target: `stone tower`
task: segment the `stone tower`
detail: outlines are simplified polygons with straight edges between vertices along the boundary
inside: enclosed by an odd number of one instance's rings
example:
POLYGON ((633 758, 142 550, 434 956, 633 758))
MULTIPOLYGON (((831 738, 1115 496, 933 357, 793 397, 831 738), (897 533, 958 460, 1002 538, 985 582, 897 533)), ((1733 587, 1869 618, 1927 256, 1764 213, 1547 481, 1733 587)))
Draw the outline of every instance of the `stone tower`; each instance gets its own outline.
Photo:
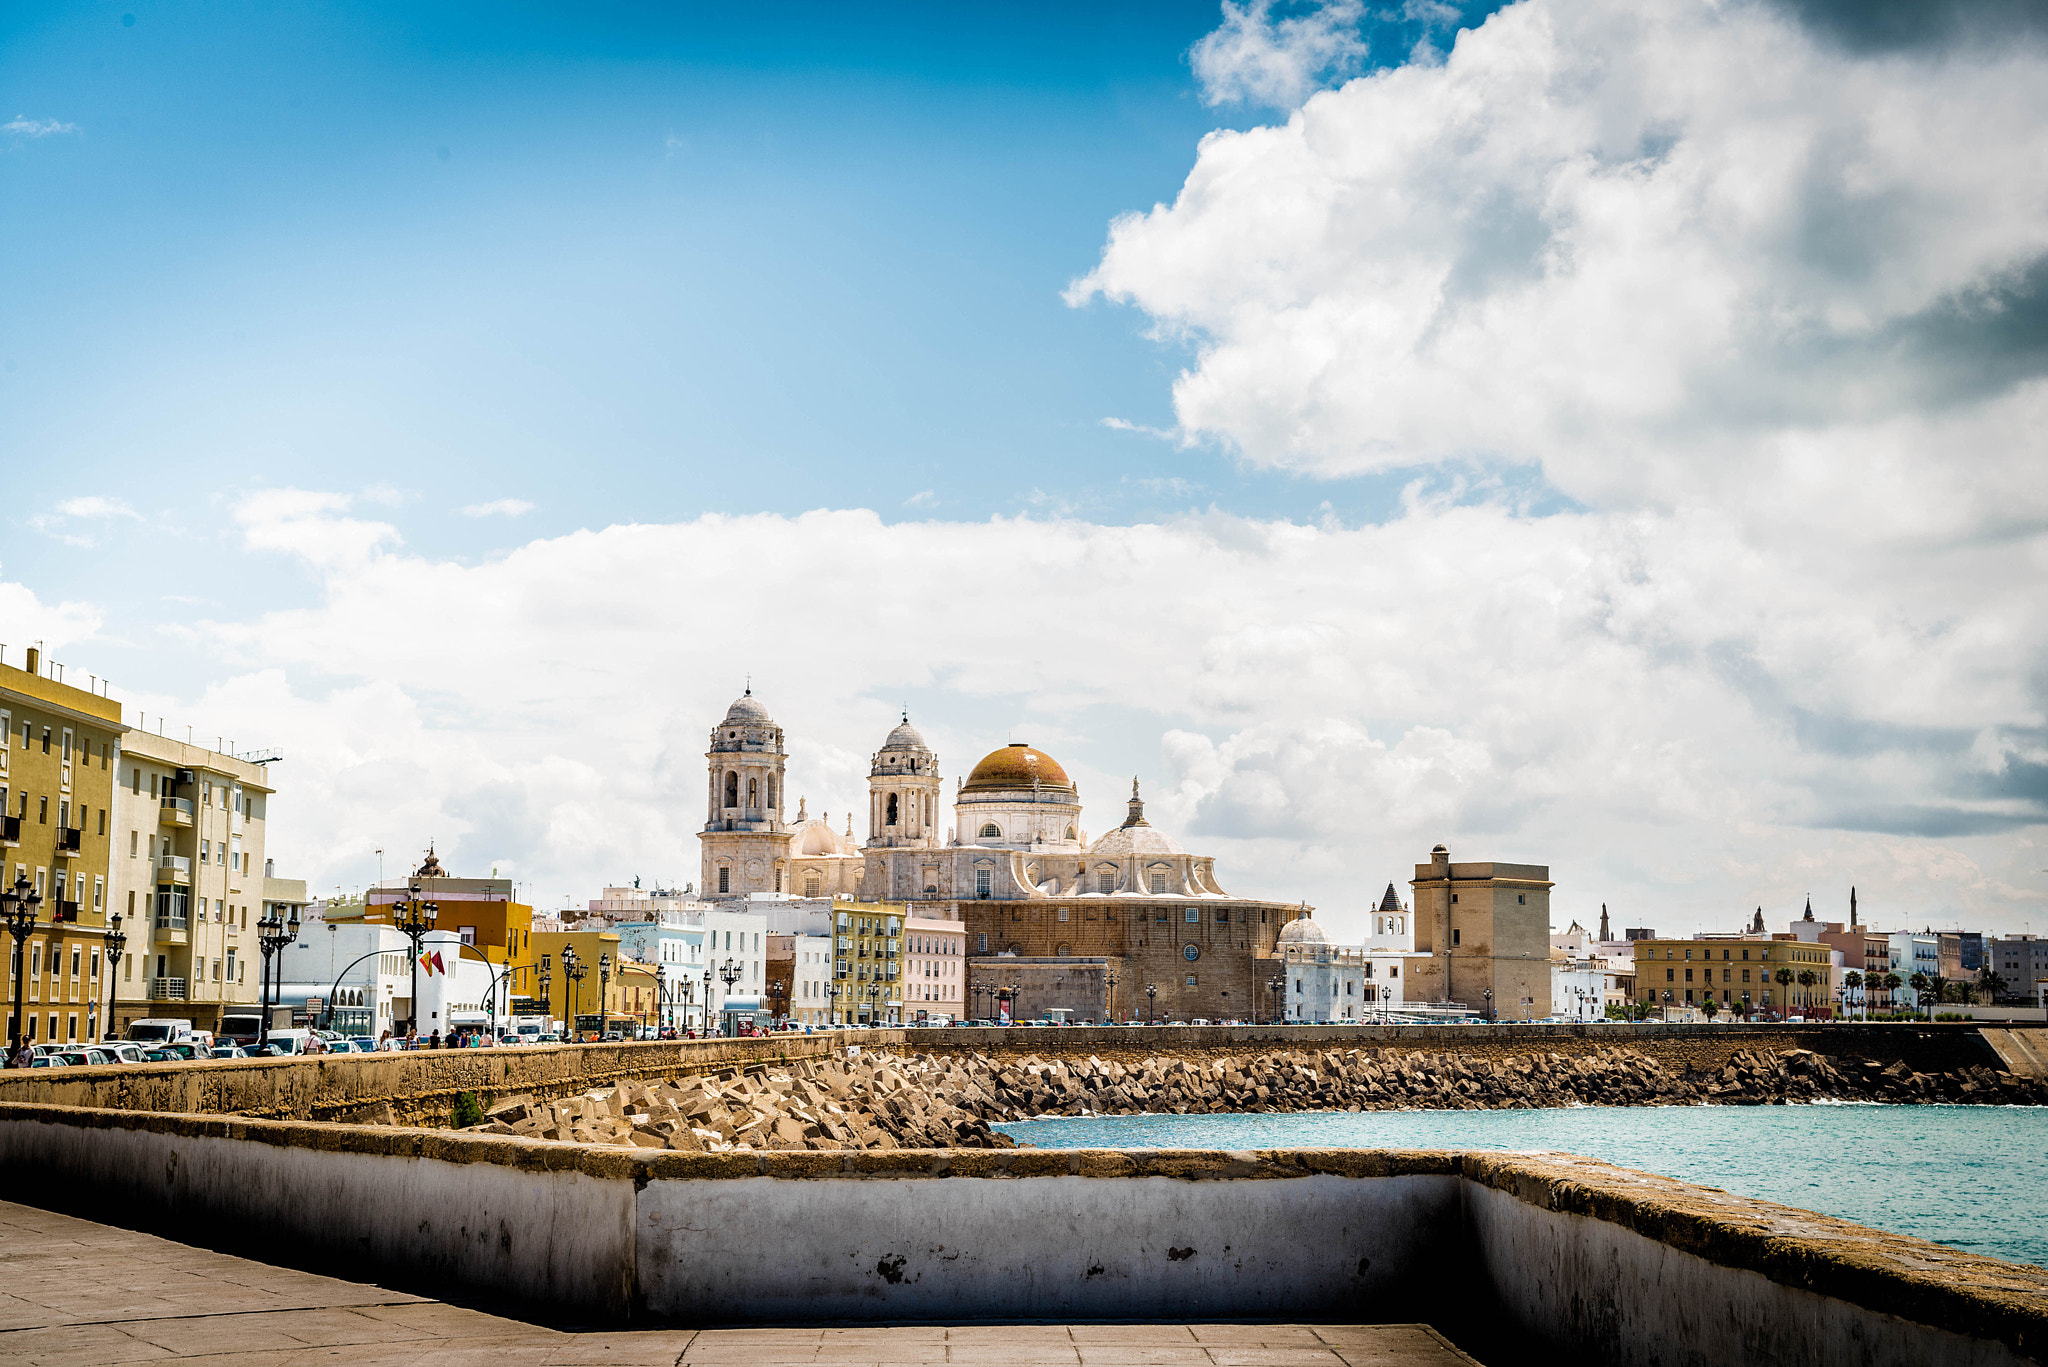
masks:
POLYGON ((702 893, 712 898, 784 891, 790 835, 782 819, 783 784, 786 759, 783 733, 763 706, 752 697, 750 687, 712 731, 707 758, 708 797, 707 820, 700 834, 702 893))
POLYGON ((904 713, 903 721, 889 733, 882 747, 873 756, 869 780, 870 798, 870 834, 866 842, 868 848, 936 848, 939 844, 936 823, 943 795, 937 758, 904 713))

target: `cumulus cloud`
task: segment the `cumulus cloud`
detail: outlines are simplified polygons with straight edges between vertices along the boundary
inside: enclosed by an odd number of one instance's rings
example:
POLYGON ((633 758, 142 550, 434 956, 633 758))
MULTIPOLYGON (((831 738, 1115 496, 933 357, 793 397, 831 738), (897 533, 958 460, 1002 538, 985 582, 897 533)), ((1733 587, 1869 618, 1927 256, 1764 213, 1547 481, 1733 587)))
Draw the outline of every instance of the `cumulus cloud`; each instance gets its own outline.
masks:
POLYGON ((1386 526, 1313 526, 1203 514, 1132 528, 1033 518, 891 525, 862 510, 620 526, 535 541, 473 566, 417 554, 350 520, 348 496, 277 490, 264 499, 262 555, 298 555, 320 585, 315 604, 196 627, 226 672, 206 695, 148 704, 286 747, 292 783, 277 805, 279 850, 319 886, 360 876, 366 850, 432 837, 464 867, 516 871, 551 906, 631 872, 694 881, 704 734, 748 676, 790 735, 792 786, 814 812, 864 810, 865 760, 907 697, 950 774, 1018 735, 1050 749, 1081 779, 1093 831, 1116 825, 1132 768, 1144 778, 1154 820, 1221 858, 1227 887, 1322 905, 1334 926, 1356 930, 1368 899, 1442 838, 1464 854, 1552 863, 1563 909, 1654 907, 1665 923, 1720 923, 1760 901, 1775 908, 1855 878, 1868 905, 1919 918, 1957 910, 2000 918, 2025 897, 2026 853, 2009 832, 2043 817, 2042 735, 1990 632, 1957 630, 1937 596, 1902 597, 1889 620, 1870 622, 1858 570, 1796 575, 1717 516, 1614 518, 1590 512, 1530 519, 1503 505, 1418 504, 1386 526), (759 629, 731 632, 739 605, 763 617, 759 629), (1029 607, 994 629, 991 602, 1029 607), (1854 718, 1860 730, 1817 728, 1815 718, 1854 718))
POLYGON ((230 510, 248 550, 288 552, 319 568, 370 564, 381 548, 403 541, 396 528, 387 523, 367 521, 344 516, 357 500, 357 495, 285 488, 258 490, 241 497, 230 510))
POLYGON ((59 502, 52 512, 32 515, 27 521, 32 528, 67 545, 83 549, 96 548, 102 540, 90 524, 105 524, 117 518, 140 521, 142 516, 121 500, 95 495, 70 498, 59 502))
POLYGON ((1831 523, 1937 536, 2048 511, 2037 455, 2048 386, 2048 48, 2024 34, 2004 44, 1875 52, 1835 42, 1794 14, 1754 2, 1711 6, 1682 0, 1520 0, 1463 34, 1440 65, 1404 64, 1308 97, 1281 125, 1210 134, 1176 202, 1117 220, 1099 264, 1069 295, 1130 302, 1200 349, 1173 389, 1179 428, 1262 465, 1328 476, 1446 463, 1531 465, 1572 498, 1608 505, 1673 507, 1700 498, 1831 523))
POLYGON ((1324 4, 1276 4, 1276 0, 1222 0, 1223 25, 1196 43, 1188 55, 1205 101, 1211 105, 1240 102, 1290 108, 1323 83, 1348 75, 1363 65, 1369 49, 1358 28, 1365 14, 1361 0, 1332 0, 1324 4))
POLYGON ((518 517, 532 510, 535 505, 528 501, 515 498, 502 498, 495 500, 468 505, 459 510, 465 517, 478 518, 495 516, 518 517))

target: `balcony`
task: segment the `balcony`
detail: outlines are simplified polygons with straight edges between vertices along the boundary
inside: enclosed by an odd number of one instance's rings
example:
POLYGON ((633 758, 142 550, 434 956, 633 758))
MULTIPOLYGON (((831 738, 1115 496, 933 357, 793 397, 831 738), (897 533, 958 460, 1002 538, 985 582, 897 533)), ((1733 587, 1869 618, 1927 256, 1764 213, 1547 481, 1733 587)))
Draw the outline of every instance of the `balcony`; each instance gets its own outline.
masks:
POLYGON ((194 807, 190 798, 165 797, 160 800, 160 824, 184 827, 192 827, 194 820, 194 807))
POLYGON ((157 879, 159 883, 169 882, 189 885, 192 881, 191 872, 191 860, 188 856, 164 855, 157 859, 157 879))
POLYGON ((52 924, 77 923, 80 911, 80 903, 76 901, 59 901, 53 905, 52 924))
POLYGON ((0 843, 11 844, 19 844, 22 818, 18 816, 0 816, 0 843))
POLYGON ((151 1000, 168 1000, 179 1001, 188 1000, 188 980, 183 978, 159 977, 150 980, 149 984, 148 995, 151 1000))
POLYGON ((82 828, 69 828, 59 826, 54 833, 54 854, 58 857, 66 857, 80 852, 82 845, 82 828))

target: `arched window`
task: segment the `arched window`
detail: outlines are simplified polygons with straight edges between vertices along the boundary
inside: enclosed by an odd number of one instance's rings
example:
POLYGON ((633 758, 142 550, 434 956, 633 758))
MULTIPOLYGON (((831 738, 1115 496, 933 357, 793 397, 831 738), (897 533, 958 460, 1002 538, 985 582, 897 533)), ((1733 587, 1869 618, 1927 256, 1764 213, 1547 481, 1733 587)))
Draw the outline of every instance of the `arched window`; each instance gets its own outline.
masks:
POLYGON ((747 807, 754 808, 759 807, 758 796, 758 781, 750 777, 747 782, 747 807))
POLYGON ((775 785, 775 778, 771 775, 766 781, 767 807, 772 809, 776 806, 775 785))
POLYGON ((924 798, 923 824, 930 826, 934 822, 933 799, 930 794, 926 794, 924 798))
POLYGON ((1076 839, 1075 826, 1069 825, 1066 830, 1066 839, 1072 841, 1076 839))
POLYGON ((983 825, 980 832, 981 838, 1000 838, 1001 833, 996 823, 990 822, 983 825))
POLYGON ((899 823, 899 804, 898 795, 894 793, 887 794, 885 824, 893 827, 899 823))
POLYGON ((725 782, 725 796, 724 805, 729 808, 739 806, 739 779, 736 772, 728 771, 725 782))
POLYGON ((1066 943, 1062 943, 1057 946, 1056 953, 1058 957, 1064 958, 1070 956, 1071 952, 1070 945, 1066 943))

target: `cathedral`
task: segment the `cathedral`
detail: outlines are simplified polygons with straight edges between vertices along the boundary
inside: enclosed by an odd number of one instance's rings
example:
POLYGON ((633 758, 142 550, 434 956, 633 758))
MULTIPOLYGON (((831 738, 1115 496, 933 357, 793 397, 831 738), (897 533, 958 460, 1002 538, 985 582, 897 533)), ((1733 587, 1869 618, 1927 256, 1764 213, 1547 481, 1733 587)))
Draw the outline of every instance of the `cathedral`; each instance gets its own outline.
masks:
POLYGON ((712 899, 769 893, 908 903, 916 916, 963 921, 970 955, 1016 979, 1062 971, 1076 959, 1096 961, 1107 997, 1094 1016, 1251 1019, 1265 1011, 1280 927, 1309 914, 1309 907, 1234 897, 1219 884, 1212 858, 1188 853, 1174 837, 1148 823, 1135 779, 1124 824, 1092 840, 1084 830, 1078 788, 1054 758, 1015 741, 984 756, 954 788, 950 826, 941 831, 944 790, 937 757, 905 715, 871 758, 865 840, 857 842, 851 812, 840 834, 826 812, 813 819, 801 801, 794 821, 784 819, 786 757, 783 732, 749 688, 711 733, 707 759, 708 816, 701 834, 703 896, 712 899))

